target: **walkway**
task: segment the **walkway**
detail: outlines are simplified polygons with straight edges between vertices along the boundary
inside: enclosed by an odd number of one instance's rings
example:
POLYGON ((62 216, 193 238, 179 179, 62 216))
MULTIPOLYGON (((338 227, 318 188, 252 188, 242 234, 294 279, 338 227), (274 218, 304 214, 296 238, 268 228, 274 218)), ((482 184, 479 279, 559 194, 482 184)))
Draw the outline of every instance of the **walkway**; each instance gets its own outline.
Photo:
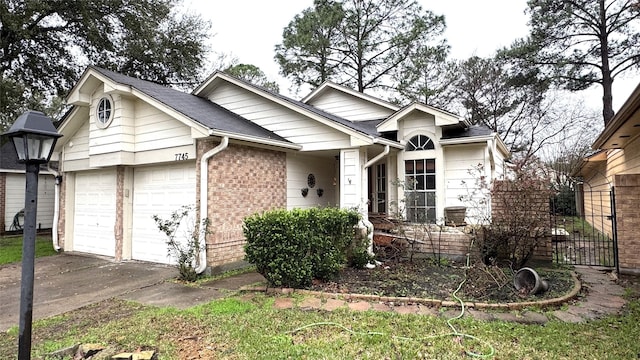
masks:
MULTIPOLYGON (((527 310, 513 311, 506 304, 502 304, 490 307, 496 309, 503 309, 507 311, 485 311, 485 307, 478 307, 470 303, 464 315, 485 321, 499 320, 530 324, 546 324, 552 316, 561 321, 572 323, 577 323, 599 318, 608 315, 618 313, 627 302, 621 297, 625 290, 611 278, 608 271, 589 267, 579 266, 576 270, 582 287, 584 291, 578 295, 579 289, 575 289, 572 299, 566 299, 568 306, 561 310, 555 310, 547 316, 546 314, 527 310)), ((274 307, 281 309, 297 308, 304 310, 313 310, 318 309, 330 311, 345 307, 355 311, 391 311, 401 314, 415 314, 437 316, 448 318, 456 317, 460 311, 456 303, 443 301, 438 307, 431 304, 422 304, 411 299, 397 298, 370 298, 360 295, 350 295, 346 294, 338 299, 319 295, 305 296, 303 300, 298 303, 294 297, 282 296, 275 299, 274 307)), ((269 289, 270 292, 279 292, 285 295, 297 291, 289 289, 269 289)))

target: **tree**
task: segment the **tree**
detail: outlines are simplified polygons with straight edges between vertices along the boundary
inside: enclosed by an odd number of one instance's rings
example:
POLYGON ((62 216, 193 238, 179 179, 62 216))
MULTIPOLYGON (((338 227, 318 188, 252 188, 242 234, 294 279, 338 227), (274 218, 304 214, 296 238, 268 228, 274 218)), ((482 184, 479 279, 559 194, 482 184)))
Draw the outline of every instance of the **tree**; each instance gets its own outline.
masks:
POLYGON ((248 64, 235 64, 237 65, 232 65, 226 68, 223 72, 253 84, 259 86, 263 87, 273 92, 278 93, 279 91, 279 87, 277 83, 273 81, 268 80, 266 76, 262 70, 258 67, 254 65, 248 64))
POLYGON ((329 0, 314 0, 314 8, 305 9, 302 14, 295 17, 283 31, 283 43, 276 45, 275 59, 281 68, 280 73, 284 76, 290 78, 294 85, 299 87, 306 83, 314 87, 318 86, 336 74, 337 68, 342 62, 342 56, 335 45, 340 42, 340 26, 344 18, 344 13, 340 2, 329 0))
POLYGON ((471 57, 459 65, 459 80, 455 85, 459 100, 468 120, 473 124, 484 125, 498 134, 516 159, 525 162, 533 158, 543 147, 562 141, 562 136, 570 129, 589 122, 592 118, 580 104, 576 105, 556 93, 548 94, 548 82, 540 78, 535 71, 525 72, 509 59, 499 56, 492 58, 471 57))
POLYGON ((458 64, 454 61, 448 61, 449 46, 443 43, 438 46, 424 46, 414 50, 405 65, 397 68, 394 75, 397 80, 396 90, 398 94, 398 99, 392 99, 393 102, 402 103, 417 101, 446 110, 450 110, 455 97, 454 85, 458 79, 458 64))
MULTIPOLYGON (((393 88, 397 80, 393 78, 399 67, 406 66, 412 53, 424 54, 434 40, 439 40, 445 28, 444 16, 435 16, 432 12, 423 10, 417 1, 395 0, 346 0, 342 1, 316 0, 313 8, 308 9, 294 19, 283 31, 283 43, 276 46, 276 59, 280 65, 281 73, 297 84, 308 84, 315 86, 326 80, 331 80, 354 88, 361 92, 365 90, 391 86, 393 88)), ((445 50, 445 40, 440 40, 435 46, 445 50)))
POLYGON ((518 41, 512 46, 511 55, 525 59, 531 66, 540 67, 548 71, 549 75, 569 90, 576 91, 585 89, 594 84, 600 84, 603 89, 603 116, 605 124, 614 116, 612 101, 612 85, 615 78, 631 68, 637 68, 640 63, 640 33, 639 29, 640 6, 637 0, 528 0, 531 31, 528 39, 518 41))
POLYGON ((137 1, 113 0, 80 1, 68 0, 28 1, 4 0, 0 5, 0 127, 7 127, 26 107, 44 109, 54 96, 62 97, 77 80, 83 68, 88 64, 93 64, 129 75, 168 85, 193 86, 200 80, 202 66, 207 50, 204 43, 210 26, 199 15, 176 13, 178 2, 173 0, 141 0, 137 1), (45 100, 38 104, 28 103, 33 99, 45 100))

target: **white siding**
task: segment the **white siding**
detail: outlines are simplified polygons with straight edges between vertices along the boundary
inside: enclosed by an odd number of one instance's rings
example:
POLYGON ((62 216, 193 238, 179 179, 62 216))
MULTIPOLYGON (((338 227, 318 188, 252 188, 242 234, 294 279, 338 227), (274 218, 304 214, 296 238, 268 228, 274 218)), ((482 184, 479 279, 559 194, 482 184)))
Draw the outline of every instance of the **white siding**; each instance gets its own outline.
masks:
POLYGON ((189 145, 193 144, 193 140, 191 136, 191 129, 182 123, 148 104, 141 101, 136 102, 135 137, 135 151, 137 152, 189 145))
POLYGON ((90 135, 89 146, 90 155, 116 152, 121 151, 133 151, 134 147, 134 137, 133 118, 131 110, 131 101, 116 94, 109 95, 112 101, 113 111, 113 120, 107 128, 100 128, 97 126, 96 113, 96 109, 100 99, 105 96, 101 87, 92 95, 92 102, 89 111, 90 135))
POLYGON ((210 100, 247 119, 277 134, 294 143, 301 145, 303 151, 338 149, 350 146, 350 137, 342 132, 305 117, 294 111, 286 108, 231 84, 226 84, 217 88, 214 93, 209 96, 210 100))
POLYGON ((287 153, 287 208, 307 208, 317 206, 336 206, 337 176, 337 161, 333 158, 308 156, 300 153, 287 153), (316 185, 312 188, 308 186, 308 174, 314 174, 316 181, 316 185), (308 195, 304 198, 301 193, 301 188, 308 188, 308 195), (323 190, 322 196, 318 196, 318 188, 323 190))
POLYGON ((341 188, 340 195, 340 208, 356 208, 362 210, 366 210, 366 208, 362 209, 363 192, 367 187, 366 180, 362 173, 362 168, 363 164, 361 151, 358 149, 341 150, 341 165, 340 184, 341 188))
POLYGON ((87 120, 79 129, 69 140, 64 147, 64 159, 63 157, 64 162, 84 159, 88 159, 89 155, 89 123, 87 120))
POLYGON ((440 129, 435 127, 435 117, 432 115, 419 112, 415 112, 403 119, 399 128, 398 137, 407 141, 413 136, 420 134, 431 136, 432 141, 437 142, 439 141, 440 129))
MULTIPOLYGON (((457 145, 444 148, 445 166, 445 181, 446 185, 445 194, 445 207, 452 206, 466 206, 468 209, 467 213, 471 216, 478 211, 484 212, 488 209, 470 209, 474 202, 466 203, 459 200, 459 196, 469 196, 476 189, 478 180, 480 175, 485 175, 490 169, 490 165, 485 157, 486 146, 476 145, 457 145), (483 166, 481 174, 472 170, 478 167, 479 165, 483 166)), ((490 180, 487 176, 487 184, 490 180)), ((485 216, 488 214, 483 214, 480 216, 485 216)))
POLYGON ((318 97, 313 99, 309 104, 320 109, 352 121, 374 120, 383 119, 391 115, 393 111, 387 108, 353 96, 343 92, 337 90, 333 91, 327 91, 318 97))
MULTIPOLYGON (((25 196, 26 180, 24 174, 7 174, 6 178, 5 213, 5 230, 21 230, 12 228, 14 218, 18 212, 24 209, 25 203, 25 196)), ((41 174, 38 178, 38 199, 36 217, 36 229, 51 229, 53 223, 55 180, 53 176, 41 174)), ((19 218, 20 225, 23 225, 24 218, 19 218)))

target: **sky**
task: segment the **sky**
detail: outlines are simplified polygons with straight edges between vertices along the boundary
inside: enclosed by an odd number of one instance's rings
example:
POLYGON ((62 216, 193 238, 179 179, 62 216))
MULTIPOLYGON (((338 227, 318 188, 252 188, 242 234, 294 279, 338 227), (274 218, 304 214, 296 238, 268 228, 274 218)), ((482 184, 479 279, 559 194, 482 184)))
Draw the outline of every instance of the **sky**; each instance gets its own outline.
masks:
MULTIPOLYGON (((278 74, 279 68, 274 59, 276 45, 282 41, 282 31, 297 14, 312 6, 314 0, 184 0, 185 7, 200 14, 211 22, 213 36, 210 45, 213 51, 230 55, 236 57, 239 62, 257 66, 266 74, 268 79, 276 81, 280 87, 281 93, 296 98, 302 98, 307 93, 293 94, 289 89, 289 82, 278 74)), ((423 7, 437 14, 444 15, 447 26, 445 36, 451 48, 450 57, 457 59, 465 59, 471 56, 490 56, 498 49, 509 45, 517 38, 525 37, 528 32, 525 0, 418 0, 423 7)), ((636 86, 639 78, 637 74, 623 79, 616 79, 613 90, 614 102, 614 110, 618 109, 636 86)), ((595 87, 583 94, 586 103, 601 104, 601 87, 595 87)))

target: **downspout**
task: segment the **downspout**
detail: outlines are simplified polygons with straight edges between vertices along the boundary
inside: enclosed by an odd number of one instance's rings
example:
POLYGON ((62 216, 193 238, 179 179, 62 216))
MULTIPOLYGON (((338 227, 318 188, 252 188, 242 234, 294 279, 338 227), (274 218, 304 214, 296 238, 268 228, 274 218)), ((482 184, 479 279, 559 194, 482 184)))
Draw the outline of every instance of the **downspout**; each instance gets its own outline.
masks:
POLYGON ((375 157, 367 162, 364 166, 364 170, 368 169, 368 168, 381 159, 385 156, 389 154, 390 150, 390 146, 389 145, 385 145, 385 147, 382 153, 379 154, 375 157))
MULTIPOLYGON (((367 251, 370 256, 374 256, 373 245, 374 227, 372 223, 368 219, 368 215, 365 210, 362 218, 360 226, 366 228, 366 232, 369 245, 367 251)), ((390 150, 390 146, 386 144, 383 152, 379 154, 372 159, 365 163, 363 169, 363 173, 366 173, 366 170, 378 161, 389 154, 390 150)), ((377 262, 366 264, 366 268, 373 268, 380 263, 377 262)))
POLYGON ((57 171, 48 167, 48 171, 52 173, 54 177, 55 181, 54 194, 54 209, 52 229, 52 239, 53 247, 56 252, 58 252, 62 249, 59 245, 58 231, 59 209, 59 205, 60 187, 62 180, 62 178, 57 171))
MULTIPOLYGON (((224 135, 219 145, 205 153, 200 160, 200 218, 207 218, 208 210, 208 160, 228 147, 229 137, 224 135)), ((207 255, 205 234, 201 231, 199 233, 199 238, 200 252, 195 271, 199 274, 203 273, 206 269, 207 265, 207 255)))

